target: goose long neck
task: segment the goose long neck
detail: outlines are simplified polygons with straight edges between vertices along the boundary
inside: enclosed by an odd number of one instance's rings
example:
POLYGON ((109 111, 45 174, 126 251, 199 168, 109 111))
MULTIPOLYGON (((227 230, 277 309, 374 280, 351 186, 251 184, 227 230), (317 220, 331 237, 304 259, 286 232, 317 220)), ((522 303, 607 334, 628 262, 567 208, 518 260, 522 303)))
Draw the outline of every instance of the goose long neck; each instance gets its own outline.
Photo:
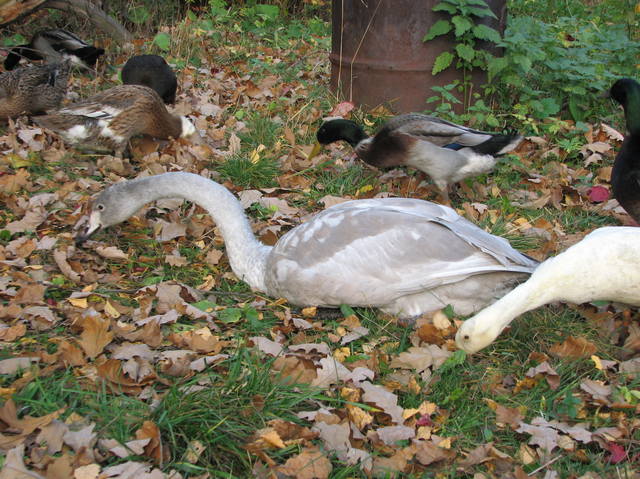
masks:
POLYGON ((497 301, 474 316, 470 321, 475 321, 478 326, 483 325, 478 329, 486 331, 487 337, 491 337, 491 341, 500 334, 505 327, 521 314, 558 299, 557 291, 553 284, 549 284, 549 280, 554 274, 554 268, 550 268, 551 265, 542 263, 534 272, 530 278, 497 301))
POLYGON ((254 235, 249 222, 239 201, 222 185, 195 174, 176 172, 149 178, 141 181, 149 180, 145 186, 142 182, 145 198, 140 198, 141 203, 139 207, 148 202, 158 199, 180 197, 190 201, 206 209, 217 225, 224 239, 227 254, 233 272, 241 279, 246 282, 254 289, 265 291, 265 279, 266 261, 271 247, 263 244, 254 235))

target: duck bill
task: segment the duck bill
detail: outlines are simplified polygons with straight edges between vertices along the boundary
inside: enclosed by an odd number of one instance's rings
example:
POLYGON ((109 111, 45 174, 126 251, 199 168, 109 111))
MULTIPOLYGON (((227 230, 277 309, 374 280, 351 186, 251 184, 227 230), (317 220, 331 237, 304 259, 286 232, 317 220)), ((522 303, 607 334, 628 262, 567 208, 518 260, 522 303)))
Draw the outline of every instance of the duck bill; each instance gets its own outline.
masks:
POLYGON ((321 143, 317 142, 316 142, 312 150, 308 156, 307 159, 310 160, 312 159, 319 154, 322 149, 323 145, 321 143))

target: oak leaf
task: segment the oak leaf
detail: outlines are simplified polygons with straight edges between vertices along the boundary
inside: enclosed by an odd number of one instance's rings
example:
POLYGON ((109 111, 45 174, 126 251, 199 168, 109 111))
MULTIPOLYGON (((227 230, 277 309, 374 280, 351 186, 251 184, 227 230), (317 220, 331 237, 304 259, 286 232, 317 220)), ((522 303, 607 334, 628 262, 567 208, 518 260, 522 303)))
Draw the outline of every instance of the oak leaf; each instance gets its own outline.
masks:
POLYGON ((109 331, 110 325, 110 320, 106 319, 102 319, 94 315, 86 318, 82 325, 83 331, 80 336, 81 339, 78 342, 89 358, 93 359, 101 353, 104 349, 113 339, 113 333, 109 331))

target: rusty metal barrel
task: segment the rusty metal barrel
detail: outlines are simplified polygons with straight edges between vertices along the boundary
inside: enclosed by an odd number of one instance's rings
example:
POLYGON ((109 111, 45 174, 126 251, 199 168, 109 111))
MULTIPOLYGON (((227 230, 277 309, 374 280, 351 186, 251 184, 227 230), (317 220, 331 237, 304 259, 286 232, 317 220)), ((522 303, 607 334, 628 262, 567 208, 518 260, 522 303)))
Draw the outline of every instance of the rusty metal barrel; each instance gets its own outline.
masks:
MULTIPOLYGON (((434 62, 440 53, 453 50, 454 46, 452 34, 439 37, 426 43, 422 39, 433 23, 441 19, 451 18, 445 13, 433 12, 431 8, 442 0, 332 0, 332 19, 331 86, 341 99, 349 100, 366 109, 371 109, 382 104, 395 113, 427 110, 426 99, 435 95, 431 87, 447 85, 456 80, 463 80, 463 72, 451 67, 435 76, 431 74, 434 62)), ((483 23, 503 31, 505 17, 505 0, 488 0, 488 4, 500 20, 484 19, 483 23)), ((483 83, 483 73, 478 71, 473 73, 474 84, 478 86, 483 83)))

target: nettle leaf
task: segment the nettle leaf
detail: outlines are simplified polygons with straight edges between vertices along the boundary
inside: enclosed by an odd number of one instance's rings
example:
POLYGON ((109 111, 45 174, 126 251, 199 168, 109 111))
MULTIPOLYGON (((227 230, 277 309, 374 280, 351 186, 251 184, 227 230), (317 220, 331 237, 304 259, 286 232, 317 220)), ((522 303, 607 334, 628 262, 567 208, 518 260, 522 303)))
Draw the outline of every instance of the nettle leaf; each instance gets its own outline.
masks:
POLYGON ((525 73, 529 71, 531 69, 532 63, 531 59, 526 56, 522 55, 514 55, 513 58, 513 62, 521 67, 525 73))
POLYGON ((500 41, 501 37, 498 31, 494 29, 483 24, 479 24, 481 25, 476 25, 473 29, 473 33, 476 38, 489 41, 496 43, 500 41))
POLYGON ((508 63, 507 59, 503 57, 492 57, 487 64, 488 70, 487 68, 488 74, 488 81, 491 82, 494 77, 507 67, 508 63))
POLYGON ((425 42, 431 40, 436 37, 443 35, 451 31, 452 27, 451 23, 447 20, 439 20, 432 25, 427 33, 424 37, 422 41, 425 42))
POLYGON ((255 7, 258 14, 262 15, 270 20, 274 21, 279 17, 280 13, 279 7, 275 5, 261 4, 257 4, 255 7))
POLYGON ((450 52, 442 52, 436 59, 433 66, 432 71, 432 75, 435 75, 449 67, 454 59, 454 55, 450 52))
POLYGON ((471 14, 480 17, 491 17, 497 19, 497 17, 489 8, 475 7, 467 7, 467 11, 471 14))
POLYGON ((436 12, 439 11, 444 11, 451 14, 452 15, 458 12, 456 6, 450 3, 445 2, 441 2, 433 7, 432 10, 436 12))
POLYGON ((171 38, 169 34, 163 32, 159 32, 154 38, 152 43, 156 45, 163 51, 169 51, 170 48, 171 38))
POLYGON ((471 46, 464 44, 457 44, 455 49, 459 57, 464 60, 468 62, 472 61, 475 56, 475 50, 471 46))
POLYGON ((460 16, 454 16, 451 21, 455 26, 455 33, 456 37, 462 36, 466 32, 470 30, 473 26, 473 24, 468 18, 460 16))

